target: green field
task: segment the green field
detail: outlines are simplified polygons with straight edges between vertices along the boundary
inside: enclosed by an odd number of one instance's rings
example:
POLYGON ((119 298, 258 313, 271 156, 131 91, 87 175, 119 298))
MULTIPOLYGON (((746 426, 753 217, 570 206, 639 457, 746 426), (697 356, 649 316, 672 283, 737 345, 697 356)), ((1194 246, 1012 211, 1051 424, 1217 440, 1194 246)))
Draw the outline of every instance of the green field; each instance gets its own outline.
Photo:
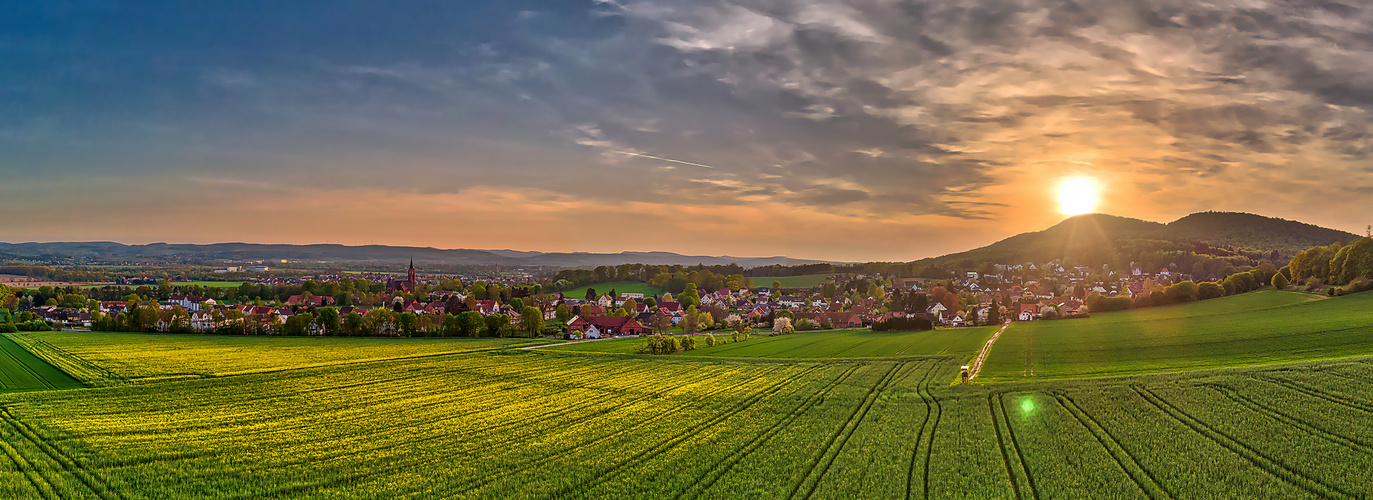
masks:
POLYGON ((189 282, 183 282, 171 283, 175 286, 188 286, 197 285, 202 287, 217 288, 232 288, 240 286, 247 282, 235 281, 193 281, 189 282))
POLYGON ((12 391, 78 388, 84 386, 79 382, 23 348, 5 335, 0 335, 0 391, 12 391))
POLYGON ((613 288, 617 294, 630 293, 643 293, 646 297, 663 294, 663 290, 649 285, 645 283, 624 281, 625 282, 599 283, 563 292, 564 296, 570 298, 584 298, 588 288, 595 289, 598 295, 603 295, 609 293, 613 288))
POLYGON ((792 358, 802 359, 906 357, 919 356, 950 356, 960 359, 971 358, 996 329, 989 327, 945 329, 916 332, 875 332, 868 330, 839 330, 798 333, 773 337, 755 336, 746 342, 708 347, 682 353, 683 356, 722 357, 792 358))
MULTIPOLYGON (((869 330, 838 330, 803 332, 779 336, 768 336, 767 332, 753 332, 748 340, 735 343, 728 332, 716 335, 717 346, 707 347, 705 335, 695 336, 698 349, 677 354, 677 356, 700 357, 803 359, 846 358, 872 358, 942 356, 964 359, 972 357, 996 329, 989 327, 945 329, 920 332, 873 332, 869 330)), ((630 337, 568 344, 540 349, 549 352, 567 352, 613 354, 635 354, 646 346, 646 338, 630 337)))
MULTIPOLYGON (((527 344, 499 339, 292 338, 44 332, 11 336, 97 388, 0 392, 0 498, 814 498, 978 498, 1367 498, 1373 495, 1373 413, 1367 387, 1373 380, 1373 356, 1091 379, 1071 378, 957 385, 957 369, 992 331, 988 327, 899 333, 832 331, 766 337, 669 356, 625 355, 645 340, 619 339, 526 350, 527 344)), ((1268 346, 1270 358, 1323 357, 1358 351, 1349 336, 1325 334, 1328 323, 1365 321, 1373 293, 1316 301, 1306 294, 1261 292, 1183 306, 1097 315, 1090 320, 1014 324, 994 347, 1018 355, 1011 332, 1078 323, 1099 333, 1048 333, 1039 336, 1118 336, 1096 353, 1134 371, 1178 369, 1150 353, 1160 348, 1181 360, 1258 352, 1235 347, 1254 341, 1268 346), (1283 313, 1281 331, 1306 331, 1281 343, 1241 334, 1245 317, 1283 313), (1143 324, 1160 329, 1152 343, 1128 342, 1115 333, 1143 324), (1195 326, 1222 330, 1208 337, 1191 331, 1195 326)), ((1064 341, 1050 360, 1074 360, 1042 369, 1081 369, 1089 359, 1064 341)))
POLYGON ((0 496, 7 498, 186 498, 191 497, 422 498, 959 498, 1148 497, 1354 498, 1373 494, 1373 447, 1369 446, 1373 415, 1364 386, 1373 376, 1370 358, 1233 370, 1088 381, 952 386, 957 361, 946 357, 892 361, 769 361, 576 355, 537 351, 480 352, 69 391, 0 394, 0 433, 9 457, 0 464, 0 496))
POLYGON ((810 289, 821 285, 827 282, 827 277, 834 275, 832 274, 814 274, 812 275, 805 275, 781 277, 755 277, 751 278, 755 287, 770 287, 773 281, 779 281, 784 289, 810 289))
POLYGON ((1109 376, 1135 373, 1199 369, 1373 354, 1373 292, 1328 299, 1304 293, 1268 290, 1176 306, 1097 314, 1088 319, 1015 323, 999 338, 979 377, 988 381, 1022 380, 1028 378, 1109 376))

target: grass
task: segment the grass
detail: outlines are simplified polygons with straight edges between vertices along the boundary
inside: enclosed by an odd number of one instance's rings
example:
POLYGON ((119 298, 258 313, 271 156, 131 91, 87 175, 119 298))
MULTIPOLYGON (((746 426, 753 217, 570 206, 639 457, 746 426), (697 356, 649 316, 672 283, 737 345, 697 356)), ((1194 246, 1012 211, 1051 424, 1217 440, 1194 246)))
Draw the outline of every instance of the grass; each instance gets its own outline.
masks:
POLYGON ((870 358, 912 356, 950 356, 965 358, 975 355, 985 341, 996 329, 989 327, 979 327, 911 332, 875 332, 868 330, 838 330, 807 332, 772 337, 756 334, 747 341, 703 348, 682 353, 681 356, 722 357, 793 358, 805 359, 828 358, 870 358))
POLYGON ((832 274, 819 274, 779 277, 755 277, 751 278, 755 287, 770 287, 773 281, 777 281, 781 283, 783 289, 810 289, 821 285, 827 282, 827 277, 834 275, 832 274))
POLYGON ((56 331, 9 334, 13 338, 38 355, 91 385, 115 385, 127 382, 144 382, 180 378, 197 378, 391 359, 448 354, 545 342, 540 339, 467 338, 369 338, 278 337, 56 331))
POLYGON ((584 298, 588 288, 595 289, 598 295, 608 294, 613 288, 618 294, 629 293, 643 293, 645 297, 664 294, 663 290, 649 285, 645 283, 624 281, 622 282, 600 283, 578 288, 563 292, 564 296, 570 298, 584 298))
POLYGON ((191 281, 189 282, 182 282, 170 283, 175 286, 197 286, 215 288, 234 288, 248 282, 238 281, 191 281))
POLYGON ((0 391, 12 391, 58 389, 66 389, 84 387, 81 383, 18 345, 6 334, 0 337, 0 391))
POLYGON ((1178 306, 1096 314, 1090 319, 1015 323, 1000 338, 990 354, 979 377, 994 381, 1055 377, 1090 377, 1261 364, 1373 354, 1373 292, 1322 300, 1313 295, 1295 292, 1267 290, 1178 306))

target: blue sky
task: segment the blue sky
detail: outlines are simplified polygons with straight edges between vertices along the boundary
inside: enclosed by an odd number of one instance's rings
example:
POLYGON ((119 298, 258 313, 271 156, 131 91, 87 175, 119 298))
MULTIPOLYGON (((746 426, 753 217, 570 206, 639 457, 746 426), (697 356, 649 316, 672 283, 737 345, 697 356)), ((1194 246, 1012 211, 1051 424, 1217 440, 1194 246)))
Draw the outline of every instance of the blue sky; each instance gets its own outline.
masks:
POLYGON ((659 250, 853 260, 906 260, 964 249, 1058 221, 1054 188, 1064 177, 1087 176, 1103 186, 1100 211, 1164 222, 1201 209, 1247 211, 1362 232, 1373 188, 1368 152, 1373 88, 1373 13, 1359 3, 1315 2, 914 1, 736 0, 707 1, 599 0, 584 2, 3 2, 0 20, 0 204, 6 241, 35 241, 370 243, 560 251, 659 250))

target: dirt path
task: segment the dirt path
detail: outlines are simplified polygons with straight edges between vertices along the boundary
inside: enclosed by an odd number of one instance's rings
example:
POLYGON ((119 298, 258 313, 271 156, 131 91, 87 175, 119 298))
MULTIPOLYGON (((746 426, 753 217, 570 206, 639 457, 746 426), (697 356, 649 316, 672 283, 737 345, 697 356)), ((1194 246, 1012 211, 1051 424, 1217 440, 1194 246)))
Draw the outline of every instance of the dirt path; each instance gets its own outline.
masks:
POLYGON ((968 379, 970 381, 976 378, 987 355, 988 355, 993 344, 999 337, 1009 326, 1012 323, 1008 320, 985 344, 972 365, 970 375, 968 379))

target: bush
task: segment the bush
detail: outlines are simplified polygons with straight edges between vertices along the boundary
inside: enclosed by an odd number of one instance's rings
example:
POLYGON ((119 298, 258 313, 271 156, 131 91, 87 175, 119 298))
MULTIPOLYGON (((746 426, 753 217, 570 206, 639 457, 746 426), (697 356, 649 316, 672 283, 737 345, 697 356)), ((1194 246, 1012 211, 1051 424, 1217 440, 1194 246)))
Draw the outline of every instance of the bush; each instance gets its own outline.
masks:
POLYGON ((705 342, 707 347, 713 347, 717 345, 717 341, 716 337, 712 334, 705 334, 706 340, 705 342))
POLYGON ((1356 293, 1373 290, 1373 280, 1364 277, 1360 277, 1353 280, 1342 289, 1345 294, 1356 293))
POLYGON ((920 317, 907 317, 903 318, 892 318, 884 321, 872 323, 872 331, 921 331, 933 329, 933 325, 930 320, 920 317))
POLYGON ((1204 300, 1221 297, 1225 296, 1226 292, 1225 288, 1217 282, 1204 282, 1197 285, 1198 291, 1198 300, 1204 300))
POLYGON ((738 342, 744 341, 749 339, 749 335, 750 334, 746 333, 737 332, 733 334, 733 341, 737 343, 738 342))
POLYGON ((808 319, 803 318, 796 321, 794 325, 794 331, 801 331, 816 330, 818 327, 814 322, 808 319))
MULTIPOLYGON (((697 349, 696 340, 695 336, 689 336, 691 335, 685 337, 681 344, 682 350, 688 351, 697 349)), ((677 340, 675 336, 673 340, 677 340)))
POLYGON ((666 337, 660 334, 649 335, 646 347, 639 352, 648 354, 661 355, 672 354, 682 350, 682 345, 678 338, 674 337, 666 337))
POLYGON ((1274 288, 1280 290, 1288 288, 1289 283, 1288 279, 1281 273, 1278 273, 1273 276, 1271 283, 1274 288))
POLYGON ((18 329, 14 323, 4 322, 6 323, 0 323, 0 333, 17 333, 18 329))
MULTIPOLYGON (((1086 303, 1088 310, 1092 312, 1105 312, 1126 310, 1136 306, 1135 301, 1127 296, 1108 297, 1104 296, 1099 293, 1094 293, 1088 296, 1086 303)), ((1146 298, 1140 297, 1141 306, 1145 306, 1149 305, 1146 298)))

